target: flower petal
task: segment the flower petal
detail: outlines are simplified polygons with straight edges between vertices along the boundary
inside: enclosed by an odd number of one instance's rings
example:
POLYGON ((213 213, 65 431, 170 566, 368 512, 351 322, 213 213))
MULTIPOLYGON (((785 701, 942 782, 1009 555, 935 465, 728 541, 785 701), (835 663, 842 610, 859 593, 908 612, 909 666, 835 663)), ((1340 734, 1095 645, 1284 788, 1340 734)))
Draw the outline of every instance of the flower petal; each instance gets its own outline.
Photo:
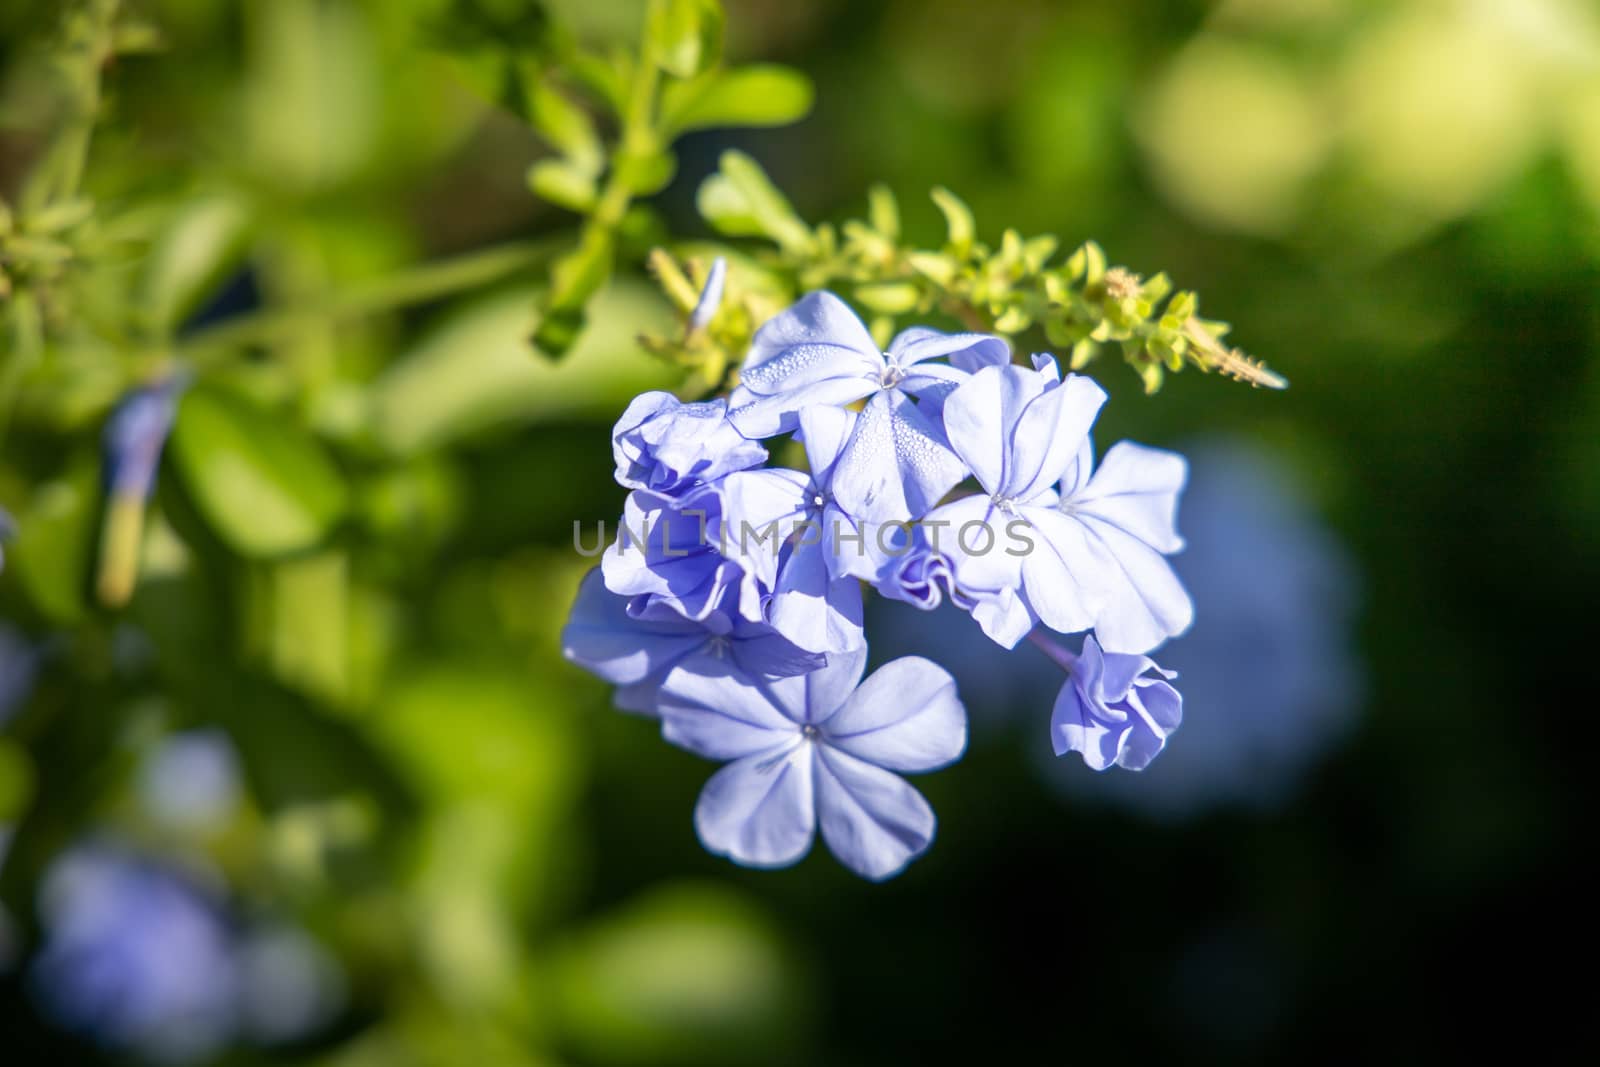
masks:
POLYGON ((850 439, 858 418, 855 412, 833 407, 811 407, 799 414, 800 437, 804 447, 814 483, 819 486, 831 485, 834 468, 850 439))
POLYGON ((694 672, 675 667, 661 684, 659 702, 663 736, 670 742, 706 758, 727 760, 770 751, 799 734, 795 722, 779 707, 779 696, 763 683, 749 679, 725 663, 714 669, 694 672))
POLYGON ((707 850, 749 867, 770 868, 787 866, 802 858, 811 846, 816 826, 813 762, 810 746, 796 742, 785 749, 743 757, 720 769, 705 785, 696 804, 694 819, 697 835, 707 850))
POLYGON ((607 590, 599 567, 585 575, 561 638, 563 656, 613 684, 630 685, 664 673, 669 667, 705 644, 711 633, 704 626, 674 613, 658 619, 639 619, 628 613, 629 598, 607 590))
POLYGON ((1101 592, 1093 626, 1102 647, 1109 652, 1129 654, 1146 652, 1187 630, 1193 620, 1193 602, 1167 560, 1153 548, 1125 530, 1087 514, 1073 516, 1088 534, 1088 543, 1096 547, 1095 557, 1106 562, 1096 568, 1094 582, 1101 592))
POLYGON ((775 630, 805 651, 830 653, 851 651, 865 646, 860 582, 852 577, 834 578, 830 572, 827 553, 821 543, 797 544, 788 551, 780 568, 768 608, 768 622, 775 630))
POLYGON ((989 495, 1001 493, 1008 468, 1007 457, 1014 429, 1026 407, 1051 384, 1043 377, 1019 367, 999 366, 981 369, 944 401, 942 417, 944 429, 952 448, 970 468, 989 495))
MULTIPOLYGON (((1105 392, 1089 378, 1070 374, 1063 382, 1046 389, 1025 407, 1012 431, 1003 494, 1020 502, 1031 501, 1058 482, 1072 464, 1107 398, 1105 392)), ((1015 368, 1001 368, 1023 374, 1029 373, 1015 368)))
POLYGON ((816 745, 816 811, 825 843, 842 864, 864 877, 879 882, 895 875, 930 846, 936 827, 936 817, 924 797, 903 778, 824 744, 816 745))
POLYGON ((857 520, 880 521, 903 520, 923 515, 966 475, 966 468, 948 446, 942 429, 900 392, 888 389, 874 395, 860 414, 854 433, 835 467, 831 486, 834 497, 845 511, 857 520))
POLYGON ((893 660, 870 675, 834 715, 823 722, 822 727, 827 744, 882 768, 903 773, 927 772, 958 760, 967 747, 967 718, 951 674, 926 658, 911 656, 893 660))
POLYGON ((885 365, 882 354, 861 322, 844 302, 829 292, 817 292, 808 295, 764 324, 756 333, 740 373, 740 386, 730 401, 730 418, 746 437, 763 437, 795 429, 798 412, 811 405, 844 405, 877 389, 885 365))
POLYGON ((1051 629, 1064 633, 1082 631, 1094 625, 1105 596, 1101 569, 1115 565, 1108 562, 1098 542, 1089 537, 1083 525, 1053 508, 1027 507, 1019 509, 1032 528, 1035 544, 1022 561, 1022 585, 1030 608, 1051 629))
POLYGON ((1185 544, 1176 527, 1177 500, 1187 480, 1188 464, 1182 455, 1125 441, 1114 445, 1106 454, 1086 486, 1079 488, 1062 484, 1063 507, 1071 511, 1088 512, 1167 555, 1181 550, 1185 544))
POLYGON ((927 327, 913 326, 899 333, 893 340, 887 353, 888 361, 903 370, 928 360, 948 356, 951 366, 970 372, 989 366, 1010 363, 1011 354, 1008 342, 997 336, 978 333, 944 333, 927 327))
POLYGON ((721 551, 756 576, 761 585, 771 588, 775 584, 782 547, 809 509, 808 491, 812 480, 802 472, 781 468, 731 473, 718 483, 716 490, 720 503, 720 524, 712 537, 721 551))

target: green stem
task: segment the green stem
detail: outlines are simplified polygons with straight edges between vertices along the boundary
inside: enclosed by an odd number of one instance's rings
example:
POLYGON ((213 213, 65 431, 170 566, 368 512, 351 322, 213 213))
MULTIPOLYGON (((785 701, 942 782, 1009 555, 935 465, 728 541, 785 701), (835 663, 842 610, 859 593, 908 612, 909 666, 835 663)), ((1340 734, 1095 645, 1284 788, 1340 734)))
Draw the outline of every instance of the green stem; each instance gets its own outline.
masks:
POLYGON ((76 195, 82 182, 101 104, 101 72, 114 51, 114 24, 121 0, 87 0, 67 17, 64 50, 57 62, 70 91, 70 108, 64 123, 30 177, 20 201, 25 213, 30 214, 76 195))
POLYGON ((214 354, 287 340, 307 329, 332 322, 347 321, 445 297, 466 290, 483 287, 552 259, 560 245, 548 240, 498 246, 429 264, 357 286, 320 303, 297 308, 275 309, 239 316, 200 331, 185 340, 180 347, 185 356, 202 361, 214 354))

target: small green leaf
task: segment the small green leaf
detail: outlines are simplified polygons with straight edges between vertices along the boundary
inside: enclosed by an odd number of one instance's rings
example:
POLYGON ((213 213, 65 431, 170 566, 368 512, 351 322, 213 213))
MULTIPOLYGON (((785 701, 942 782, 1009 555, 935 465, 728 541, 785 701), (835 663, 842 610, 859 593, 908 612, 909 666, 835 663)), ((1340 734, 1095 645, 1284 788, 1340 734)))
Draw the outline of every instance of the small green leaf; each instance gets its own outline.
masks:
POLYGON ((697 209, 705 220, 719 232, 729 236, 763 236, 764 229, 749 203, 732 181, 721 173, 709 175, 697 192, 697 209))
MULTIPOLYGON (((748 218, 758 227, 755 231, 770 238, 786 251, 800 253, 811 249, 815 243, 812 233, 796 215, 789 202, 752 158, 741 152, 731 150, 723 153, 720 162, 722 176, 726 178, 727 188, 717 188, 712 196, 716 202, 711 206, 742 223, 748 218)), ((721 228, 718 218, 707 211, 706 218, 721 228)), ((727 234, 740 231, 723 229, 727 234)))
POLYGON ((625 53, 619 51, 609 56, 601 56, 580 51, 567 59, 567 68, 576 80, 615 115, 620 116, 626 108, 627 86, 631 73, 631 61, 625 53))
POLYGON ((69 624, 79 621, 85 613, 89 571, 92 563, 100 489, 99 463, 92 450, 76 456, 63 478, 38 487, 25 510, 17 514, 16 535, 5 548, 7 570, 14 573, 37 610, 56 623, 69 624))
POLYGON ((931 197, 944 215, 947 223, 949 245, 958 256, 965 256, 970 250, 975 237, 975 221, 969 208, 958 196, 943 187, 936 187, 931 192, 931 197))
POLYGON ((249 222, 248 212, 237 197, 213 194, 186 207, 152 246, 143 271, 141 311, 156 330, 170 330, 195 310, 208 294, 239 261, 244 254, 249 222))
POLYGON ((883 282, 856 286, 855 295, 858 301, 870 310, 888 315, 898 315, 907 313, 915 309, 921 296, 916 284, 901 282, 883 282))
POLYGON ((319 442, 294 423, 234 395, 212 387, 195 386, 182 399, 171 443, 171 454, 198 512, 224 542, 243 555, 265 559, 305 550, 323 541, 344 514, 347 493, 340 473, 319 442))
POLYGON ((716 64, 720 58, 724 20, 720 5, 714 0, 658 0, 652 5, 650 21, 646 31, 658 55, 661 69, 679 78, 691 78, 716 64))
POLYGON ((566 160, 548 159, 535 164, 528 173, 529 186, 536 195, 555 205, 580 214, 591 212, 597 198, 597 191, 593 176, 585 173, 566 160))
POLYGON ((646 197, 661 191, 670 183, 676 172, 676 159, 669 149, 653 148, 645 151, 621 153, 616 163, 618 179, 628 190, 633 197, 646 197))
POLYGON ((891 189, 886 185, 879 183, 872 186, 868 189, 869 220, 873 229, 879 234, 890 241, 898 240, 900 232, 900 218, 896 199, 891 189))
POLYGON ((604 159, 604 147, 589 116, 583 109, 543 80, 535 80, 529 87, 527 104, 529 119, 535 130, 553 147, 569 159, 574 170, 594 176, 601 169, 604 159))
POLYGON ((812 106, 814 91, 810 80, 798 71, 778 65, 753 65, 726 70, 708 72, 692 81, 669 85, 663 92, 663 123, 671 134, 720 127, 769 127, 789 124, 805 116, 812 106))

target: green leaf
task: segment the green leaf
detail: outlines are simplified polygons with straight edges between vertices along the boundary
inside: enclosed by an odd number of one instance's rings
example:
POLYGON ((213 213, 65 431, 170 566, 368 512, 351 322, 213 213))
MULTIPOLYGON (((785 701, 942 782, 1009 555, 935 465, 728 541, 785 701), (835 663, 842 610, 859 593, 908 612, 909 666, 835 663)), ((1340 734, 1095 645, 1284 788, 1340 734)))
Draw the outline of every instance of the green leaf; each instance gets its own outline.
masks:
POLYGON ((535 164, 528 173, 529 186, 536 195, 555 205, 580 214, 587 214, 593 207, 598 195, 594 178, 566 160, 548 159, 535 164))
POLYGON ((658 55, 660 68, 679 78, 691 78, 715 65, 720 58, 724 20, 720 5, 716 0, 658 0, 651 6, 651 17, 646 31, 658 55))
POLYGON ((723 153, 720 162, 720 173, 703 183, 698 200, 702 214, 722 232, 737 235, 759 234, 770 238, 786 251, 802 254, 816 245, 812 233, 798 217, 788 201, 751 157, 734 149, 723 153))
POLYGON ((809 79, 797 70, 777 65, 752 65, 732 69, 709 72, 692 81, 668 85, 663 92, 663 123, 671 135, 694 130, 724 127, 768 127, 785 125, 796 121, 808 114, 814 99, 814 89, 809 79))
POLYGON ((900 221, 897 201, 891 189, 886 185, 879 183, 872 186, 868 189, 869 218, 872 228, 885 238, 892 242, 898 240, 900 232, 900 221))
POLYGON ((621 153, 616 163, 618 180, 626 187, 632 197, 646 197, 661 191, 670 183, 676 172, 676 159, 670 151, 662 148, 653 148, 643 151, 621 153))
POLYGON ((535 130, 553 147, 568 158, 574 170, 592 176, 599 173, 604 161, 604 147, 591 119, 583 109, 542 79, 530 83, 527 93, 529 119, 535 130))
POLYGON ((631 75, 631 61, 627 55, 619 51, 609 56, 601 56, 590 53, 578 52, 567 59, 567 67, 573 77, 611 111, 613 115, 620 116, 626 108, 628 82, 631 75))
POLYGON ((649 286, 620 280, 593 297, 593 324, 560 362, 531 358, 526 343, 536 295, 527 288, 514 288, 471 301, 449 315, 398 358, 372 388, 373 426, 379 444, 391 453, 409 455, 443 447, 465 437, 548 418, 611 419, 639 391, 672 387, 674 370, 640 350, 634 338, 639 331, 664 331, 672 325, 665 304, 649 286))
POLYGON ((730 236, 762 236, 765 232, 761 222, 755 215, 751 206, 734 183, 723 174, 717 173, 707 177, 697 192, 697 208, 704 219, 720 233, 730 236))
POLYGON ((580 1061, 606 1063, 679 1063, 778 1062, 788 1054, 810 1011, 809 998, 778 928, 744 896, 719 885, 679 884, 650 890, 615 913, 557 944, 549 968, 555 1020, 580 1061))
POLYGON ((235 268, 244 254, 250 219, 244 204, 238 198, 221 194, 204 197, 187 206, 152 246, 143 273, 141 311, 156 330, 170 330, 190 315, 231 269, 235 268))
POLYGON ((13 572, 36 608, 49 619, 60 624, 72 624, 84 618, 100 500, 99 464, 94 452, 84 452, 74 459, 64 477, 38 487, 25 510, 16 516, 16 535, 6 547, 6 570, 13 572))
POLYGON ((199 385, 183 397, 171 442, 171 454, 198 511, 222 540, 246 557, 274 557, 307 549, 322 541, 344 514, 347 501, 342 476, 317 440, 294 423, 222 390, 199 385))
POLYGON ((946 218, 948 233, 948 243, 957 256, 965 256, 970 250, 975 237, 975 222, 971 211, 963 201, 948 189, 937 187, 931 191, 931 197, 946 218))
POLYGON ((898 315, 907 313, 915 309, 920 298, 919 288, 914 283, 902 282, 883 282, 856 286, 855 293, 857 300, 870 310, 888 315, 898 315))

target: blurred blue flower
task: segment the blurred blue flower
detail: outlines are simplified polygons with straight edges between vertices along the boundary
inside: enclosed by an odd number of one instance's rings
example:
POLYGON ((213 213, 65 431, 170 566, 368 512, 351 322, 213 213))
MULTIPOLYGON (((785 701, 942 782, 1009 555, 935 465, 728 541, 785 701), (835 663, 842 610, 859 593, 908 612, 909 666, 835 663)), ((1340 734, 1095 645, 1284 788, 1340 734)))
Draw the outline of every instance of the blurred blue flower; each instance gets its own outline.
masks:
POLYGON ((1160 649, 1162 665, 1177 671, 1185 699, 1184 723, 1159 761, 1137 776, 1092 775, 1075 766, 1053 763, 1046 774, 1078 794, 1105 798, 1157 817, 1182 819, 1224 806, 1273 807, 1286 800, 1309 767, 1350 728, 1362 687, 1362 670, 1350 642, 1358 581, 1345 551, 1310 509, 1284 465, 1259 447, 1229 440, 1213 440, 1190 447, 1191 480, 1183 502, 1187 550, 1173 562, 1201 609, 1194 630, 1160 649))
POLYGON ((15 521, 6 509, 0 506, 0 570, 3 570, 5 561, 4 544, 14 536, 16 531, 15 521))
POLYGON ((966 716, 950 674, 928 660, 910 656, 887 664, 862 682, 866 652, 831 654, 827 666, 810 674, 751 685, 733 671, 702 675, 675 669, 662 685, 661 712, 665 739, 705 758, 731 761, 708 781, 696 806, 695 827, 706 850, 752 867, 782 867, 796 862, 809 850, 819 825, 824 841, 842 864, 864 877, 878 881, 895 875, 931 844, 936 820, 929 803, 899 774, 931 771, 959 759, 967 744, 966 716))
POLYGON ((125 396, 107 423, 103 435, 107 487, 111 497, 121 500, 145 500, 153 490, 161 455, 175 419, 178 400, 187 385, 187 378, 182 375, 173 375, 155 384, 135 390, 125 396))
POLYGON ((30 696, 43 657, 41 648, 21 631, 5 622, 0 622, 0 728, 2 728, 30 696))
POLYGON ((238 803, 240 782, 237 754, 226 734, 215 728, 173 734, 163 739, 142 761, 138 775, 138 792, 144 807, 156 821, 179 830, 202 831, 225 823, 233 814, 238 803))
POLYGON ((29 976, 41 1007, 61 1025, 111 1046, 136 1050, 144 1056, 170 1061, 195 1061, 226 1043, 235 1023, 237 984, 231 932, 216 902, 176 871, 98 844, 74 850, 55 862, 43 882, 39 907, 45 942, 29 976))

